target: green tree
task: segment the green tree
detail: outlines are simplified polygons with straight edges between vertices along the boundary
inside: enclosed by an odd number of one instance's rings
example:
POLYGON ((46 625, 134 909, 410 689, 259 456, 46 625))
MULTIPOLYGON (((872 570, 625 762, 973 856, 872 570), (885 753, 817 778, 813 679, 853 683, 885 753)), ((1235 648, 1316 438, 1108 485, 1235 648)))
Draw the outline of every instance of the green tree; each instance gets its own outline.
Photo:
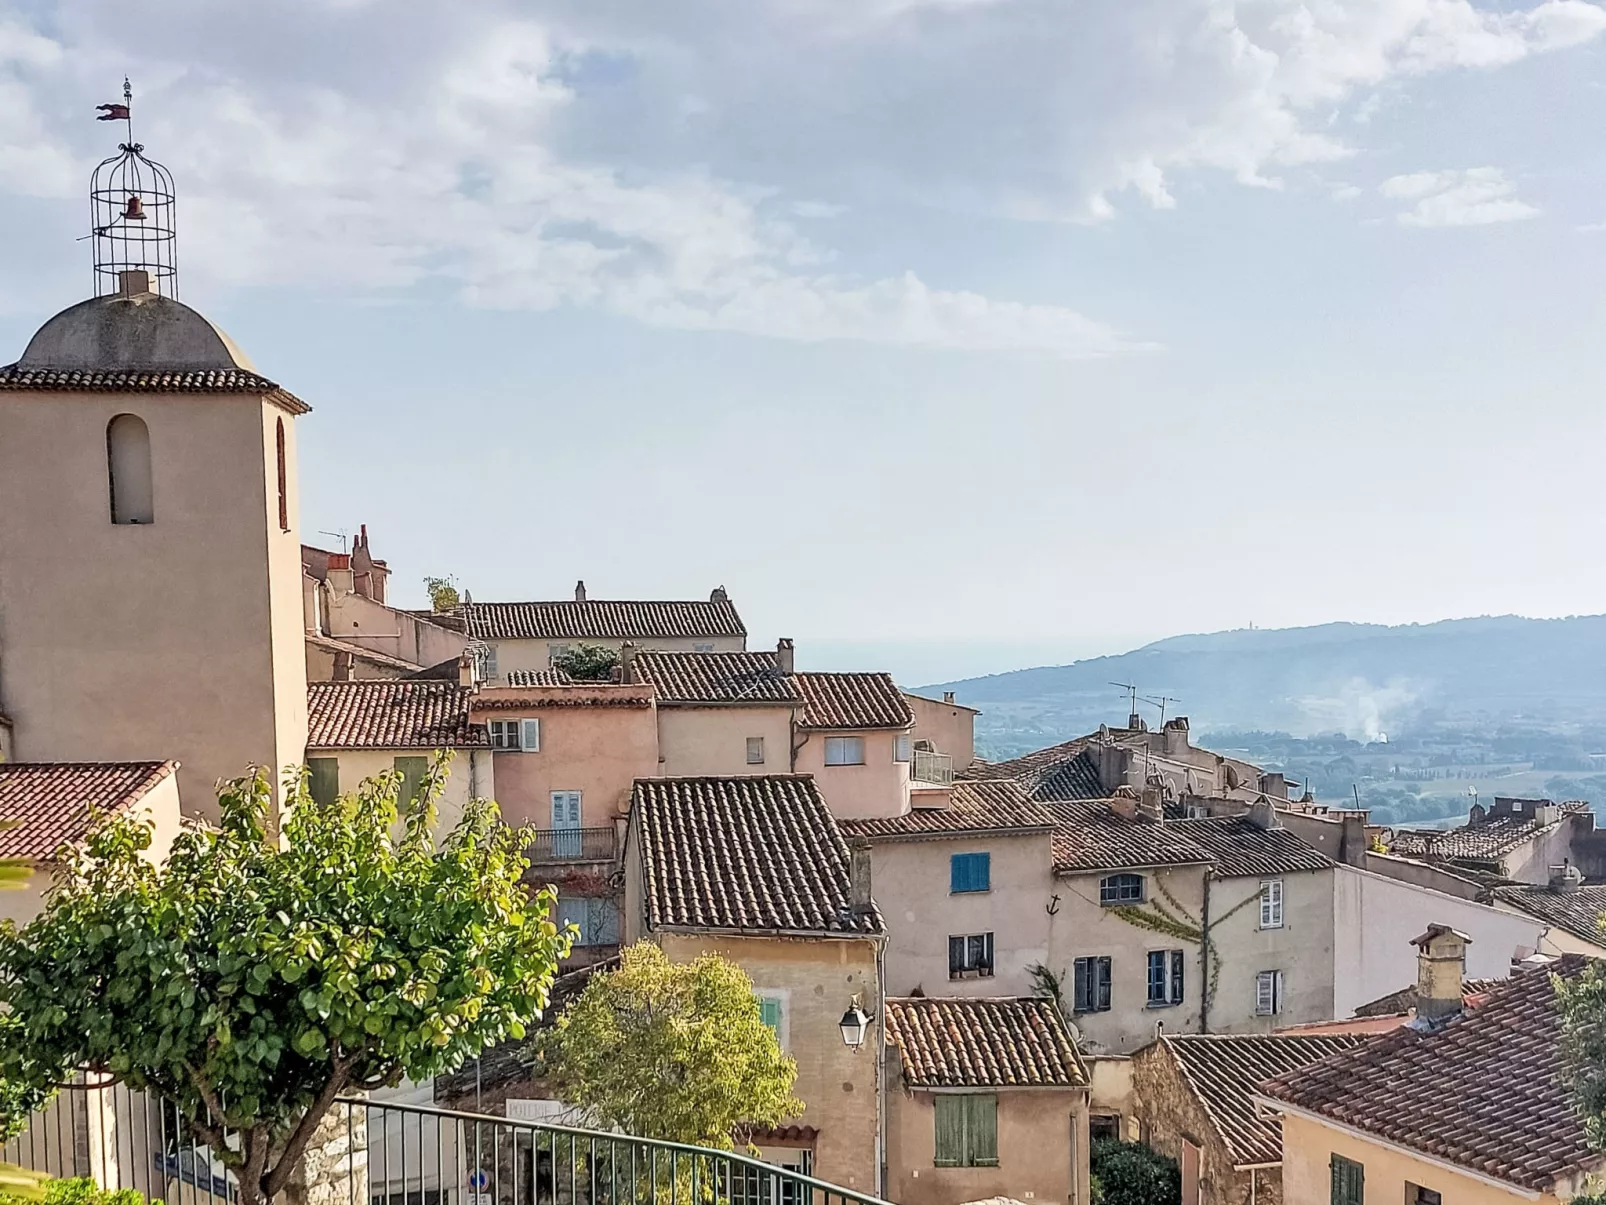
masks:
POLYGON ((1552 976, 1563 1023, 1563 1052, 1574 1100, 1585 1125, 1590 1144, 1597 1150, 1606 1150, 1606 967, 1593 963, 1578 974, 1566 977, 1552 976))
POLYGON ((648 1137, 732 1150, 734 1132, 743 1122, 769 1128, 800 1114, 803 1104, 792 1096, 797 1064, 781 1052, 775 1033, 763 1020, 751 980, 738 965, 709 954, 688 963, 672 963, 657 946, 642 941, 623 950, 619 970, 596 975, 565 1012, 543 1044, 543 1055, 560 1097, 590 1114, 598 1123, 648 1137))
POLYGON ((426 576, 423 580, 430 598, 433 611, 437 613, 447 612, 459 606, 461 599, 454 577, 434 577, 426 576))
POLYGON ((552 659, 553 668, 560 670, 576 681, 607 681, 611 676, 612 671, 620 662, 620 656, 617 650, 603 646, 581 643, 552 659))
POLYGON ((1101 1205, 1179 1205, 1181 1198, 1180 1171, 1176 1162, 1159 1154, 1143 1144, 1122 1142, 1112 1139, 1102 1139, 1093 1144, 1091 1154, 1091 1175, 1101 1188, 1097 1199, 1101 1205))
MULTIPOLYGON (((0 857, 0 890, 19 890, 25 888, 32 878, 33 868, 27 859, 0 857)), ((11 821, 0 821, 0 831, 18 827, 21 822, 11 821)))
POLYGON ((271 789, 261 770, 223 788, 219 826, 185 830, 160 869, 140 857, 151 841, 151 828, 125 816, 104 820, 66 867, 41 914, 20 931, 0 936, 0 1137, 79 1069, 98 1072, 166 1097, 238 1178, 242 1205, 262 1205, 283 1190, 313 1130, 338 1095, 441 1074, 507 1037, 517 1038, 546 1005, 556 965, 571 943, 549 919, 555 893, 523 886, 525 836, 501 823, 494 802, 474 801, 436 847, 436 806, 449 759, 436 757, 404 824, 398 824, 399 772, 386 772, 339 799, 320 805, 307 791, 305 773, 287 778, 282 841, 270 833, 271 789))

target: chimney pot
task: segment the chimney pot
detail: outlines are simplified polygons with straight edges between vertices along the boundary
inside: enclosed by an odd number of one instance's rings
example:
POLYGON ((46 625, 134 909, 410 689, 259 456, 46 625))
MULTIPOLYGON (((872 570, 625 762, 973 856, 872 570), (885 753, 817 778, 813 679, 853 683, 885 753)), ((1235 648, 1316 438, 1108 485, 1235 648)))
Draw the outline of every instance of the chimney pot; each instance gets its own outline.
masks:
POLYGON ((1418 949, 1417 1015, 1420 1020, 1431 1022, 1457 1014, 1462 1010, 1466 947, 1471 940, 1468 935, 1443 924, 1431 924, 1425 932, 1412 940, 1418 949))
POLYGON ((729 600, 726 588, 722 584, 712 590, 710 596, 710 602, 715 603, 723 603, 729 600))
POLYGON ((943 702, 947 704, 954 704, 956 701, 956 692, 952 691, 943 691, 943 702))
POLYGON ((587 601, 585 582, 582 580, 578 580, 575 587, 574 594, 574 602, 583 602, 587 601))
POLYGON ((778 673, 784 676, 791 676, 795 671, 795 656, 794 641, 790 638, 779 638, 776 651, 778 673))

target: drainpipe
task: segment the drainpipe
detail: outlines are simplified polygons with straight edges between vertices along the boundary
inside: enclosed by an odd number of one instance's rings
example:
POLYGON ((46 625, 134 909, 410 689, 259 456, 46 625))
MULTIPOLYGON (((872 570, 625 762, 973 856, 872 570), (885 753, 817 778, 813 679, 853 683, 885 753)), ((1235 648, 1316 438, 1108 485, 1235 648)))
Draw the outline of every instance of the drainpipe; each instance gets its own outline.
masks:
POLYGON ((878 1005, 875 1024, 876 1038, 876 1053, 875 1084, 877 1113, 876 1136, 876 1176, 875 1195, 885 1201, 887 1183, 885 1073, 886 1060, 885 1031, 886 996, 885 985, 885 953, 888 939, 884 936, 876 940, 876 958, 878 1005))
POLYGON ((791 722, 791 738, 789 742, 789 772, 796 773, 798 755, 801 750, 808 742, 810 734, 806 730, 802 730, 797 721, 797 713, 795 709, 790 712, 791 722), (794 739, 801 732, 802 737, 801 741, 794 739))
POLYGON ((1210 893, 1212 878, 1212 869, 1207 866, 1204 873, 1203 884, 1203 900, 1201 918, 1201 999, 1200 1032, 1207 1035, 1210 1031, 1209 1026, 1210 984, 1211 980, 1210 967, 1210 893))

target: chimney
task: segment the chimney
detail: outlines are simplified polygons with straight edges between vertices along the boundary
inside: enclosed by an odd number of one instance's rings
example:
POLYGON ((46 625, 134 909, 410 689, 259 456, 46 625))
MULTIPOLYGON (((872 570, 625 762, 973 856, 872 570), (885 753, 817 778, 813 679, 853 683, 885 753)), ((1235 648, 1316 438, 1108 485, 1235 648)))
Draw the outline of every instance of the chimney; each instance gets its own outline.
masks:
POLYGON ((1166 756, 1179 756, 1187 752, 1189 745, 1189 726, 1187 717, 1176 717, 1165 722, 1163 729, 1163 751, 1166 756))
POLYGON ((618 681, 622 683, 634 683, 638 681, 635 660, 639 650, 635 643, 627 641, 621 644, 619 652, 618 681))
POLYGON ((1156 786, 1145 786, 1140 793, 1137 809, 1137 818, 1150 823, 1160 823, 1163 819, 1163 802, 1161 789, 1156 786))
POLYGON ((575 587, 574 594, 574 601, 578 603, 582 603, 587 601, 585 584, 583 580, 578 580, 575 587))
POLYGON ((347 651, 337 651, 334 655, 334 659, 332 681, 342 682, 352 680, 353 654, 347 651))
POLYGON ((1282 827, 1275 806, 1269 798, 1261 794, 1251 806, 1245 817, 1251 825, 1263 831, 1269 831, 1282 827))
POLYGON ((943 691, 943 702, 950 705, 955 704, 956 700, 955 693, 954 691, 943 691))
POLYGON ((1562 813, 1559 805, 1549 800, 1537 802, 1533 810, 1533 815, 1536 822, 1541 825, 1548 825, 1556 823, 1560 820, 1562 813))
POLYGON ((795 671, 794 643, 791 638, 779 638, 777 645, 776 656, 778 672, 784 676, 791 676, 795 671))
POLYGON ((1413 940, 1412 944, 1418 947, 1418 978, 1416 993, 1418 1019, 1431 1022, 1455 1015, 1462 1010, 1466 947, 1471 940, 1468 935, 1441 924, 1431 924, 1426 931, 1413 940))
POLYGON ((476 665, 473 653, 466 649, 460 655, 458 661, 458 682, 460 686, 471 688, 477 684, 476 665))
POLYGON ((1139 817, 1140 795, 1135 788, 1123 785, 1115 789, 1109 800, 1109 808, 1114 815, 1127 820, 1136 821, 1139 817))
POLYGON ((1131 712, 1129 716, 1127 728, 1132 731, 1141 731, 1145 730, 1145 726, 1141 716, 1135 712, 1131 712))
POLYGON ((724 603, 729 601, 728 593, 725 586, 721 585, 711 590, 710 599, 710 603, 724 603))
POLYGON ((1366 857, 1371 844, 1367 831, 1367 813, 1349 813, 1341 816, 1341 861, 1347 865, 1366 869, 1366 857))
POLYGON ((1578 891, 1584 881, 1584 876, 1569 860, 1560 865, 1549 867, 1549 888, 1554 894, 1569 894, 1578 891))
POLYGON ((861 836, 849 842, 849 903, 854 914, 861 915, 869 912, 872 907, 872 871, 870 843, 861 836))

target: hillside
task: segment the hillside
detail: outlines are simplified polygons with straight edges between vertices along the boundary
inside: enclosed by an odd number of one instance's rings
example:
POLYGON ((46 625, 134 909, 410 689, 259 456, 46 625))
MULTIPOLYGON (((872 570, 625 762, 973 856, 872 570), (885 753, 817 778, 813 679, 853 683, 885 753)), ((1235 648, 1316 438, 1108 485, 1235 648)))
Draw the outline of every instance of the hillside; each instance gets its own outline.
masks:
MULTIPOLYGON (((977 726, 978 746, 994 757, 1007 756, 1091 730, 1101 722, 1125 722, 1125 693, 1110 682, 1135 683, 1141 695, 1178 697, 1167 714, 1187 714, 1196 734, 1216 730, 1279 730, 1296 736, 1339 731, 1362 741, 1396 730, 1447 722, 1497 726, 1515 721, 1563 731, 1606 724, 1606 614, 1552 620, 1488 617, 1399 626, 1336 623, 1304 628, 1236 631, 1171 637, 1119 655, 921 687, 920 694, 953 689, 960 701, 983 710, 977 726)), ((1140 703, 1140 709, 1153 724, 1157 709, 1140 703)))

